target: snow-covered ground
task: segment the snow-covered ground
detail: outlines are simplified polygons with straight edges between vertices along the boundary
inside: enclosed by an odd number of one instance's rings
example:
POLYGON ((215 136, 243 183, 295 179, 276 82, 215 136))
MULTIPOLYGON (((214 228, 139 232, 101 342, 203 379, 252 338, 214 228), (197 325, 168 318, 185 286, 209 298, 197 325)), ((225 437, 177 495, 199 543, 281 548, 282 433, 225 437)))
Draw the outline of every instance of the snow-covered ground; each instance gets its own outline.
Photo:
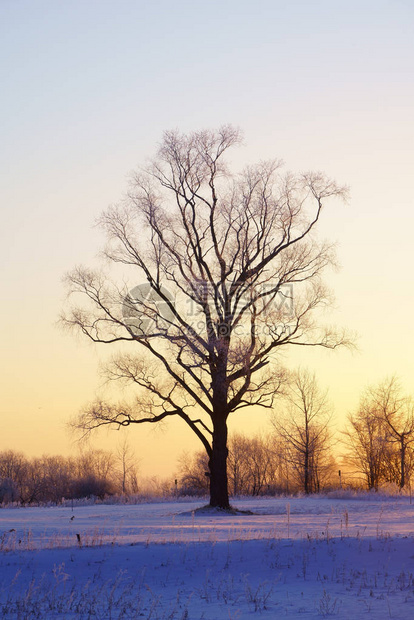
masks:
POLYGON ((235 500, 233 506, 247 513, 229 515, 197 510, 203 503, 199 501, 152 503, 133 505, 103 505, 76 507, 30 508, 5 508, 0 510, 0 617, 5 618, 127 618, 207 620, 257 618, 313 618, 333 616, 339 618, 414 618, 414 507, 407 498, 379 498, 367 495, 357 499, 301 498, 268 498, 235 500))

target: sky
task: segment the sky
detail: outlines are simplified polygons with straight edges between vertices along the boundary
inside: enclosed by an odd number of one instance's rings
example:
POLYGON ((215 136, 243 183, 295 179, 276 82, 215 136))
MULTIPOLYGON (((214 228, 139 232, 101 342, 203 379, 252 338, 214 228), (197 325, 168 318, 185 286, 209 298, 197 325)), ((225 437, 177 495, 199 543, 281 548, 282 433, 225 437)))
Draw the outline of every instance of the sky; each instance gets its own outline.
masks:
MULTIPOLYGON (((326 275, 336 299, 328 320, 358 334, 356 352, 299 351, 287 363, 304 366, 315 372, 322 387, 329 389, 336 428, 343 428, 347 414, 356 408, 363 388, 394 374, 399 376, 405 392, 413 394, 414 307, 412 238, 414 223, 412 182, 414 162, 414 4, 409 0, 283 1, 279 0, 200 2, 77 0, 0 0, 0 259, 1 269, 0 450, 18 449, 29 455, 74 453, 78 448, 67 428, 68 420, 99 393, 103 382, 98 370, 104 351, 59 329, 56 322, 66 302, 62 279, 76 264, 92 265, 105 240, 94 223, 104 208, 120 199, 127 186, 128 173, 154 154, 165 129, 188 131, 231 123, 243 129, 245 140, 235 160, 242 165, 265 159, 282 158, 291 170, 322 170, 351 189, 348 204, 335 203, 325 212, 319 235, 337 243, 340 270, 326 275)), ((133 428, 127 431, 144 475, 167 475, 176 471, 176 460, 184 450, 199 449, 196 439, 178 421, 158 429, 133 428)), ((255 411, 254 416, 242 413, 230 425, 231 430, 267 430, 267 415, 255 411)), ((114 431, 95 437, 93 445, 115 450, 124 435, 114 431)))

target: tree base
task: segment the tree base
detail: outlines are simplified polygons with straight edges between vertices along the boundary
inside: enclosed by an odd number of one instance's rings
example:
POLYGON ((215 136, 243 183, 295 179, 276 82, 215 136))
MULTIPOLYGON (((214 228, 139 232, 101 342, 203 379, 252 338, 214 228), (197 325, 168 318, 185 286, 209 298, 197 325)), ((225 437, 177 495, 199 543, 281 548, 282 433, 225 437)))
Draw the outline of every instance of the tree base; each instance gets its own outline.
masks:
POLYGON ((248 510, 240 510, 231 506, 231 505, 227 508, 215 507, 210 505, 206 505, 197 509, 192 512, 197 515, 215 515, 213 514, 220 515, 253 515, 254 513, 248 510))

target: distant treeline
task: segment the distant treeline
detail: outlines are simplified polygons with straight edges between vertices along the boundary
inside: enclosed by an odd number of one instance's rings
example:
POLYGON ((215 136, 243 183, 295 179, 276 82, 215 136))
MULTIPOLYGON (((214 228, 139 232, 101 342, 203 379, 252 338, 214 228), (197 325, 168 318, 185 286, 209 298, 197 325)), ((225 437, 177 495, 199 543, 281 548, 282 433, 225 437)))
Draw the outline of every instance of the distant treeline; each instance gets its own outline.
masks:
MULTIPOLYGON (((409 488, 411 477, 414 471, 414 451, 410 445, 405 452, 405 484, 401 486, 401 451, 391 436, 368 420, 367 423, 371 436, 365 431, 359 434, 348 428, 354 442, 354 450, 344 444, 334 451, 330 448, 312 456, 308 462, 308 493, 317 493, 340 488, 378 490, 382 487, 409 488)), ((295 449, 273 433, 267 435, 250 437, 240 434, 234 435, 229 439, 228 482, 230 495, 271 495, 299 493, 305 492, 305 460, 303 451, 295 449)), ((193 454, 181 457, 178 481, 178 493, 184 495, 204 495, 208 493, 208 458, 203 450, 193 454)))
POLYGON ((27 504, 50 502, 58 503, 63 499, 74 499, 94 496, 100 498, 118 493, 138 493, 137 466, 126 444, 116 453, 95 449, 84 452, 74 457, 52 456, 43 456, 39 458, 28 458, 22 453, 10 450, 0 452, 0 502, 27 504))
MULTIPOLYGON (((334 437, 331 419, 331 409, 325 393, 320 391, 313 375, 303 371, 297 373, 289 388, 287 404, 271 414, 272 431, 265 436, 248 437, 242 434, 234 434, 229 441, 228 476, 230 494, 256 495, 270 493, 318 492, 338 487, 376 489, 384 485, 394 485, 400 489, 411 489, 411 478, 414 471, 414 404, 411 398, 403 394, 397 378, 393 377, 365 390, 356 411, 348 416, 346 428, 334 437)), ((208 488, 208 459, 203 451, 181 461, 180 488, 187 494, 207 493, 208 488)))

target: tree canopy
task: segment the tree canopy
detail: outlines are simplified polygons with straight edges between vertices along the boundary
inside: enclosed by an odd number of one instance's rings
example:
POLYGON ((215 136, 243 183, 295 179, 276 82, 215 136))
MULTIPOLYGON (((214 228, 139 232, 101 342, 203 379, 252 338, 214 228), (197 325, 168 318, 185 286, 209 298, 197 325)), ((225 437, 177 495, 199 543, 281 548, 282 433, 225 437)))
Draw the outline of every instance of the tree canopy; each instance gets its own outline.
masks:
POLYGON ((335 197, 344 198, 347 190, 320 173, 285 173, 281 161, 264 162, 246 167, 241 173, 231 173, 224 157, 230 149, 241 143, 241 133, 229 125, 214 131, 199 131, 184 135, 176 131, 165 132, 156 156, 144 169, 132 174, 129 190, 119 204, 109 207, 99 219, 108 241, 104 253, 109 262, 122 267, 122 284, 110 280, 107 266, 101 270, 78 267, 66 277, 69 291, 82 297, 81 303, 66 310, 63 321, 97 343, 132 345, 114 356, 107 369, 108 378, 130 382, 138 388, 133 403, 110 403, 99 400, 86 407, 77 420, 77 426, 87 432, 104 425, 127 426, 131 424, 155 423, 172 416, 182 419, 200 439, 209 457, 211 505, 225 507, 229 505, 227 487, 227 421, 230 414, 254 405, 270 409, 286 378, 277 353, 288 346, 319 346, 333 349, 350 341, 345 332, 321 325, 318 310, 331 302, 331 295, 321 280, 324 270, 336 260, 333 244, 318 240, 315 233, 325 203, 335 197))

